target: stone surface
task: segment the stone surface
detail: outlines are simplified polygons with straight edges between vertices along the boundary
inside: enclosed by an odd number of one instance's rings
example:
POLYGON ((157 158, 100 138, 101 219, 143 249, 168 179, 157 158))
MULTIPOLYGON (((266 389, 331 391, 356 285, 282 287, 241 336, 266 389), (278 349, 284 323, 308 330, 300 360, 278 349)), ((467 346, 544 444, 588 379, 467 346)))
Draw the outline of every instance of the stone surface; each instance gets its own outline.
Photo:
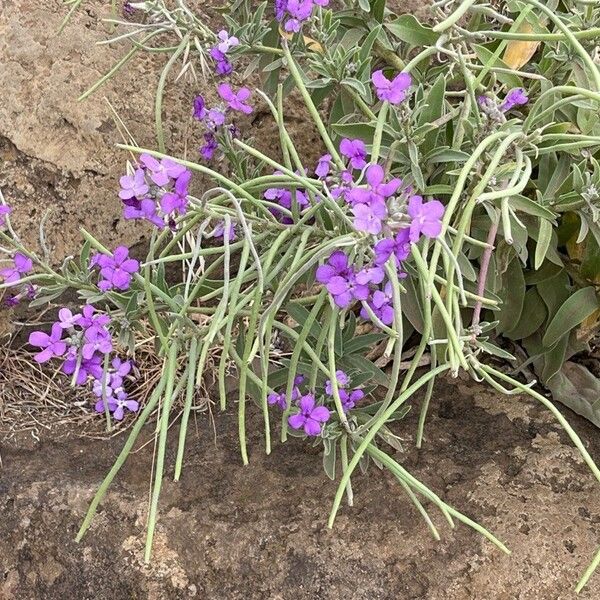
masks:
MULTIPOLYGON (((171 481, 175 447, 169 449, 152 564, 143 563, 144 534, 153 444, 133 454, 111 488, 87 536, 79 545, 72 541, 91 498, 124 441, 120 438, 109 442, 77 440, 54 442, 50 437, 34 448, 13 445, 2 450, 0 549, 0 595, 7 600, 77 598, 113 599, 150 598, 381 599, 574 599, 574 585, 595 552, 600 532, 600 489, 567 438, 546 411, 525 397, 503 398, 476 384, 440 385, 432 403, 424 448, 417 452, 412 441, 418 415, 418 403, 396 430, 405 441, 405 450, 395 458, 445 500, 492 531, 513 551, 508 557, 462 523, 452 532, 436 509, 425 503, 443 538, 437 543, 393 478, 372 467, 367 475, 354 477, 355 507, 342 506, 333 531, 325 527, 336 485, 325 477, 318 454, 300 440, 275 445, 271 456, 263 455, 258 411, 250 411, 250 465, 242 468, 237 443, 237 423, 234 414, 215 415, 215 427, 201 416, 189 437, 183 475, 179 484, 171 481)), ((598 460, 600 452, 596 429, 569 412, 568 416, 584 438, 593 441, 590 450, 598 460)), ((599 574, 579 597, 597 599, 600 589, 599 574)), ((146 429, 142 442, 152 441, 152 430, 146 429)))

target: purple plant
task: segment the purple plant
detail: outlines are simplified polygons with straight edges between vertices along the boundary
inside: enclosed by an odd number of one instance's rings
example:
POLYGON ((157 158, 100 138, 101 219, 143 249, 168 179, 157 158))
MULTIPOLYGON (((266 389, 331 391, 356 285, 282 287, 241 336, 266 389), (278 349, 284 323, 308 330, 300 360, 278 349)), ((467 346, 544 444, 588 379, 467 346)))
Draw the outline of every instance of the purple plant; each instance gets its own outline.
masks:
POLYGON ((33 268, 33 263, 31 259, 20 252, 15 252, 13 259, 13 266, 1 269, 0 270, 0 277, 4 284, 11 285, 18 283, 21 279, 21 276, 30 272, 33 268))
POLYGON ((507 112, 515 106, 521 105, 525 105, 529 99, 524 89, 522 88, 514 88, 507 93, 503 102, 501 103, 500 108, 503 112, 507 112))
POLYGON ((182 165, 168 158, 164 158, 159 161, 154 157, 148 154, 144 153, 140 155, 140 160, 149 172, 151 180, 158 186, 163 187, 169 184, 172 179, 176 179, 186 172, 186 168, 182 165))
POLYGON ((396 105, 405 100, 407 91, 410 87, 412 83, 412 79, 409 73, 400 73, 392 80, 387 79, 383 74, 383 70, 378 70, 372 73, 372 82, 375 88, 376 95, 380 101, 387 101, 391 104, 396 105))
POLYGON ((126 175, 120 178, 120 183, 121 189, 118 196, 123 200, 127 200, 135 198, 139 198, 144 196, 149 192, 149 187, 146 182, 144 170, 140 168, 137 168, 133 175, 126 175))
POLYGON ((329 173, 331 169, 332 158, 331 154, 325 154, 320 157, 316 168, 315 169, 315 173, 319 179, 325 178, 329 173))
POLYGON ((202 95, 198 95, 194 100, 193 105, 193 117, 196 119, 201 121, 204 120, 207 115, 207 111, 205 101, 202 95))
POLYGON ((388 260, 392 254, 394 254, 398 265, 410 255, 410 228, 407 227, 398 231, 395 237, 390 239, 388 238, 383 239, 376 243, 374 247, 375 259, 375 264, 380 265, 384 265, 388 260))
POLYGON ((188 202, 187 198, 188 194, 188 188, 192 175, 189 170, 185 170, 176 180, 172 191, 164 194, 160 201, 161 210, 166 214, 171 214, 175 212, 181 214, 185 214, 188 202))
POLYGON ((354 226, 356 230, 375 235, 379 234, 382 230, 383 226, 383 220, 388 216, 386 203, 379 198, 367 204, 357 204, 353 206, 352 211, 354 215, 354 226))
POLYGON ((250 89, 243 87, 236 92, 234 92, 230 85, 226 83, 223 83, 218 86, 218 92, 221 98, 226 102, 229 109, 241 112, 245 114, 250 114, 253 110, 253 108, 245 102, 251 95, 250 89))
MULTIPOLYGON (((388 325, 392 324, 394 319, 393 295, 393 289, 390 281, 385 284, 385 285, 383 290, 376 290, 372 296, 368 303, 373 312, 383 324, 388 325)), ((367 320, 370 318, 368 313, 364 307, 361 310, 361 317, 367 320)))
POLYGON ((387 199, 395 194, 402 184, 402 179, 394 178, 384 184, 385 174, 384 169, 378 164, 372 164, 366 170, 365 175, 367 182, 367 189, 356 187, 347 192, 345 197, 350 203, 355 204, 363 203, 368 204, 381 201, 385 203, 387 199))
POLYGON ((440 235, 442 228, 442 224, 441 220, 444 214, 444 207, 442 203, 436 200, 432 200, 424 203, 422 197, 418 195, 412 195, 409 200, 407 210, 408 215, 411 217, 409 240, 414 243, 418 241, 421 234, 429 238, 435 238, 440 235))
POLYGON ((367 153, 365 143, 359 139, 351 139, 345 138, 341 140, 339 148, 341 154, 349 159, 350 165, 353 169, 361 169, 365 167, 367 153))
POLYGON ((315 396, 309 393, 301 397, 298 402, 299 412, 289 417, 288 422, 293 429, 303 429, 307 436, 317 436, 321 434, 323 424, 329 420, 330 416, 330 410, 323 406, 315 406, 315 396))
POLYGON ((66 351, 66 342, 62 339, 63 329, 59 323, 54 323, 49 334, 39 331, 32 332, 29 336, 29 344, 36 347, 41 348, 41 351, 34 356, 34 360, 41 364, 50 360, 54 357, 61 357, 66 351))
POLYGON ((129 258, 129 249, 125 246, 120 246, 115 249, 113 256, 102 254, 97 254, 93 256, 90 262, 90 266, 100 266, 100 278, 98 282, 99 289, 104 292, 111 290, 111 289, 126 290, 130 287, 133 275, 139 271, 139 261, 129 258))

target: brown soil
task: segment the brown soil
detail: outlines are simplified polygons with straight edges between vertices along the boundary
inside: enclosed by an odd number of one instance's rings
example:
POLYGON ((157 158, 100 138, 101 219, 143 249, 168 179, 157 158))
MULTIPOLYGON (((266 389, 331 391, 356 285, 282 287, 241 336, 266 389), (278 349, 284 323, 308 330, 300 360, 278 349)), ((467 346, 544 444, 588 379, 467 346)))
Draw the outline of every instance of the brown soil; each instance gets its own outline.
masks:
MULTIPOLYGON (((235 415, 228 413, 216 416, 216 441, 209 421, 199 418, 196 433, 190 434, 182 482, 171 483, 174 448, 170 449, 152 565, 144 565, 142 558, 152 452, 151 444, 131 457, 106 499, 87 537, 79 545, 72 541, 90 499, 123 442, 47 441, 31 449, 13 446, 2 449, 0 549, 0 596, 8 600, 69 598, 122 599, 210 598, 353 599, 559 599, 574 598, 573 585, 596 549, 600 532, 600 504, 598 486, 550 415, 526 398, 502 398, 477 385, 440 385, 427 428, 427 443, 420 453, 411 442, 419 407, 399 426, 407 447, 395 457, 443 498, 497 534, 514 553, 507 557, 463 524, 451 531, 434 508, 430 508, 443 540, 435 543, 413 506, 390 476, 372 467, 367 476, 355 477, 356 507, 343 506, 333 531, 325 527, 335 487, 324 475, 319 457, 298 439, 283 445, 276 443, 271 456, 262 454, 259 417, 251 418, 251 463, 242 468, 237 444, 235 415)), ((597 440, 597 430, 576 417, 568 415, 585 439, 597 440)), ((597 575, 580 598, 598 598, 600 581, 597 575)), ((590 451, 600 459, 600 447, 596 441, 590 451)))

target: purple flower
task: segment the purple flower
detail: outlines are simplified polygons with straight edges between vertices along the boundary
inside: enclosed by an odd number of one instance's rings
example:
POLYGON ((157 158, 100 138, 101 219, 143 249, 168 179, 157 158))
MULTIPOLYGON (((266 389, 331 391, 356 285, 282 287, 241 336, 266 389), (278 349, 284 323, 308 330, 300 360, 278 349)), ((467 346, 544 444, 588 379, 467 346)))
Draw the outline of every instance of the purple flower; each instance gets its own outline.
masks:
POLYGON ((379 100, 383 101, 387 101, 391 104, 399 104, 406 98, 406 91, 410 88, 412 81, 410 74, 406 73, 400 73, 391 81, 384 76, 382 70, 378 70, 372 73, 372 82, 375 88, 376 94, 379 100))
MULTIPOLYGON (((343 388, 348 384, 350 380, 348 376, 344 371, 340 370, 336 370, 336 374, 335 372, 338 388, 343 388)), ((333 395, 333 389, 331 379, 327 379, 325 383, 325 391, 329 396, 333 395)))
POLYGON ((56 356, 62 356, 66 350, 66 342, 61 340, 63 331, 59 323, 54 323, 52 327, 50 336, 46 333, 39 331, 32 332, 29 337, 29 344, 40 348, 43 350, 34 356, 34 360, 39 363, 44 363, 56 356))
POLYGON ((233 66, 227 58, 225 54, 216 48, 213 48, 210 52, 211 57, 216 61, 215 71, 217 75, 221 76, 230 75, 233 71, 233 66))
POLYGON ((102 313, 96 313, 96 310, 94 306, 90 304, 86 304, 82 309, 82 313, 77 320, 76 322, 83 330, 93 327, 103 327, 109 323, 111 318, 107 315, 102 313))
POLYGON ((204 133, 205 144, 201 147, 199 151, 202 157, 207 161, 211 160, 213 158, 215 151, 219 148, 216 138, 212 132, 204 133))
POLYGON ((205 101, 202 95, 198 95, 194 100, 193 107, 193 114, 194 118, 201 121, 205 119, 207 112, 206 108, 205 101))
POLYGON ((368 167, 365 174, 368 186, 366 189, 362 188, 354 188, 346 193, 346 199, 353 204, 366 203, 381 201, 385 202, 388 197, 393 196, 402 184, 402 180, 395 178, 384 184, 385 173, 383 167, 377 164, 373 164, 368 167))
POLYGON ((330 412, 325 406, 315 406, 315 398, 311 393, 301 397, 298 404, 300 411, 296 414, 289 417, 288 422, 293 429, 299 429, 303 428, 306 436, 316 436, 320 435, 322 428, 322 424, 328 421, 330 417, 330 412))
POLYGON ((360 284, 365 285, 372 283, 376 285, 380 284, 383 280, 385 276, 384 270, 379 266, 370 266, 362 269, 357 273, 355 277, 356 281, 360 284))
POLYGON ((284 25, 284 29, 289 32, 299 32, 303 21, 307 20, 311 16, 313 8, 313 0, 287 0, 286 10, 292 18, 287 20, 284 25))
POLYGON ((74 315, 71 310, 67 308, 61 308, 58 313, 59 321, 57 322, 62 329, 72 329, 78 322, 82 315, 78 313, 74 315))
MULTIPOLYGON (((102 364, 103 360, 100 354, 94 354, 89 360, 83 359, 80 362, 79 369, 77 373, 76 382, 77 385, 84 385, 90 375, 95 379, 101 378, 103 373, 103 368, 102 364)), ((73 375, 77 367, 77 355, 76 354, 72 356, 68 356, 63 364, 62 371, 67 375, 73 375)), ((74 347, 72 350, 76 350, 74 347)))
POLYGON ((360 284, 356 281, 354 274, 347 278, 340 276, 333 276, 326 285, 327 290, 332 296, 336 305, 341 308, 345 308, 349 306, 353 300, 366 300, 369 295, 369 289, 368 285, 360 284))
MULTIPOLYGON (((225 221, 221 221, 216 224, 211 237, 218 238, 225 238, 225 221)), ((227 240, 230 241, 234 240, 236 238, 235 223, 231 222, 229 229, 227 233, 227 240)))
POLYGON ((120 183, 121 189, 118 196, 123 200, 128 200, 132 198, 142 197, 150 190, 146 182, 143 169, 137 168, 133 176, 127 175, 120 178, 120 183))
POLYGON ((283 18, 287 7, 287 0, 275 0, 274 7, 275 16, 276 20, 280 22, 283 18))
POLYGON ((160 162, 154 157, 146 153, 144 153, 139 156, 141 161, 150 172, 150 177, 155 184, 162 187, 168 184, 171 179, 176 179, 187 169, 182 165, 168 158, 163 158, 160 162))
POLYGON ((21 280, 21 276, 29 272, 33 269, 33 264, 30 258, 18 252, 16 252, 13 258, 13 266, 8 268, 0 269, 0 277, 5 284, 14 284, 21 280))
POLYGON ((10 206, 4 205, 0 205, 0 227, 4 227, 6 224, 6 218, 5 220, 6 215, 10 214, 12 210, 10 206))
MULTIPOLYGON (((391 282, 387 282, 383 291, 379 290, 374 292, 372 298, 368 303, 373 312, 383 324, 388 325, 392 324, 394 319, 393 295, 393 290, 391 282)), ((363 318, 369 319, 369 314, 363 306, 360 313, 363 318)))
POLYGON ((359 139, 351 139, 345 138, 341 140, 339 148, 342 155, 349 159, 352 168, 357 169, 362 169, 366 164, 366 155, 367 157, 366 147, 363 141, 359 139))
POLYGON ((367 204, 356 204, 352 209, 354 216, 354 226, 357 231, 361 231, 375 235, 379 234, 383 227, 382 222, 387 216, 387 209, 384 201, 377 199, 367 204))
POLYGON ((412 219, 410 227, 410 241, 414 243, 417 242, 421 234, 429 238, 435 238, 440 235, 442 228, 442 224, 441 220, 444 214, 444 207, 442 203, 436 200, 429 201, 424 203, 422 197, 417 195, 412 195, 409 199, 407 210, 408 214, 412 219))
POLYGON ((109 331, 102 327, 92 326, 85 331, 84 338, 85 342, 82 349, 82 355, 84 359, 89 360, 97 352, 104 354, 106 354, 112 351, 112 338, 109 331))
POLYGON ((160 229, 163 229, 165 226, 164 222, 158 214, 156 204, 154 200, 147 198, 140 201, 137 207, 128 205, 124 207, 123 215, 126 220, 139 219, 147 220, 160 229))
POLYGON ((316 272, 316 277, 317 281, 323 284, 327 284, 334 276, 340 276, 346 278, 353 274, 352 268, 350 267, 347 255, 342 251, 338 250, 338 251, 333 252, 327 261, 328 264, 319 266, 316 272))
POLYGON ((359 388, 357 388, 349 393, 346 389, 339 390, 343 411, 346 413, 351 409, 355 407, 356 403, 361 400, 364 396, 364 392, 359 388))
POLYGON ((520 105, 524 105, 529 101, 527 94, 523 88, 514 88, 507 93, 505 98, 500 107, 500 108, 504 113, 511 109, 515 106, 520 105))
MULTIPOLYGON (((291 190, 280 188, 269 188, 263 193, 264 198, 272 202, 275 202, 287 210, 291 210, 292 208, 293 195, 291 190)), ((309 201, 305 193, 301 190, 296 190, 295 194, 298 207, 301 213, 309 204, 309 201)), ((292 218, 283 214, 275 208, 270 208, 271 212, 278 217, 281 222, 285 224, 292 224, 293 222, 292 218)), ((280 174, 280 172, 276 172, 275 174, 280 174)))
POLYGON ((267 401, 269 405, 277 405, 283 410, 287 409, 287 404, 286 400, 285 393, 271 392, 267 397, 267 401))
POLYGON ((130 286, 133 274, 139 272, 139 261, 129 258, 129 249, 125 246, 120 246, 115 249, 112 257, 104 255, 104 259, 99 263, 101 267, 100 274, 102 278, 98 283, 99 289, 104 292, 115 288, 121 290, 127 290, 130 286))
POLYGON ((225 54, 232 48, 239 45, 239 41, 237 37, 233 36, 229 36, 228 32, 225 30, 221 30, 217 35, 219 42, 216 47, 219 51, 225 54))
POLYGON ((331 167, 332 156, 329 154, 325 154, 320 157, 316 168, 315 173, 319 179, 323 179, 329 174, 331 167))
POLYGON ((408 257, 410 253, 410 230, 408 227, 398 231, 397 235, 391 239, 386 238, 379 241, 374 247, 375 259, 374 261, 376 265, 384 265, 392 254, 394 254, 398 265, 408 257))
POLYGON ((227 104, 230 109, 242 112, 245 114, 249 114, 253 111, 252 107, 245 102, 250 97, 251 93, 248 88, 242 87, 238 92, 234 92, 229 84, 223 83, 218 86, 218 92, 220 96, 227 104))
POLYGON ((187 202, 188 186, 192 176, 191 171, 185 170, 177 179, 175 182, 173 191, 165 193, 162 197, 160 203, 161 208, 164 213, 169 214, 176 211, 180 214, 185 214, 187 207, 187 202))

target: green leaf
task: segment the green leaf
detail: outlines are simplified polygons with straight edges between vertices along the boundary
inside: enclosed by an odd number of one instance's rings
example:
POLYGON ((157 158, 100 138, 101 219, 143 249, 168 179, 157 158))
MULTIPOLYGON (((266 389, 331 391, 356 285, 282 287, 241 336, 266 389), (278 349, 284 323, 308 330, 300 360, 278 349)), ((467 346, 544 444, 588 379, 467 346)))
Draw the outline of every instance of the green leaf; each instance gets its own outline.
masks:
POLYGON ((508 360, 512 361, 516 361, 516 358, 510 353, 487 341, 480 340, 476 343, 483 351, 491 355, 499 357, 508 360))
POLYGON ((324 450, 323 453, 323 465, 325 472, 330 479, 335 480, 336 454, 337 444, 337 440, 333 440, 325 438, 323 441, 324 450))
POLYGON ((521 195, 514 195, 509 200, 509 204, 514 210, 518 211, 554 222, 557 216, 550 210, 531 199, 521 195))
POLYGON ((525 294, 522 313, 520 318, 513 329, 506 331, 503 335, 507 338, 513 340, 521 340, 528 337, 541 328, 546 318, 547 312, 546 307, 535 287, 530 289, 525 294))
POLYGON ((553 229, 550 222, 540 218, 539 227, 539 232, 536 246, 534 264, 534 269, 537 270, 541 267, 546 257, 552 238, 553 229))
MULTIPOLYGON (((473 47, 480 61, 484 65, 491 63, 491 67, 498 67, 511 70, 506 63, 499 58, 495 58, 492 52, 485 47, 481 45, 474 44, 473 47)), ((524 85, 518 76, 511 73, 496 73, 497 79, 510 87, 521 87, 524 85)))
MULTIPOLYGON (((310 315, 310 311, 308 310, 302 305, 298 303, 291 302, 286 305, 286 310, 289 315, 302 327, 310 315)), ((318 338, 321 328, 317 322, 313 322, 312 327, 311 325, 310 333, 314 338, 318 338)))
POLYGON ((410 14, 400 15, 399 18, 384 25, 391 34, 402 41, 414 46, 428 46, 435 45, 440 35, 434 32, 431 28, 421 24, 417 18, 410 14))
POLYGON ((386 338, 388 334, 378 333, 368 333, 370 334, 361 335, 354 338, 344 345, 344 354, 354 354, 368 347, 373 345, 386 338))
POLYGON ((503 283, 503 288, 500 294, 503 300, 503 304, 498 315, 499 323, 497 329, 498 333, 502 333, 513 327, 515 323, 518 323, 522 313, 525 293, 525 282, 523 272, 519 260, 515 257, 510 262, 505 272, 502 277, 503 283))
MULTIPOLYGON (((446 78, 444 74, 440 74, 427 94, 426 99, 427 104, 419 116, 418 124, 421 125, 432 122, 440 118, 443 114, 446 85, 446 78)), ((439 134, 442 128, 438 127, 426 135, 424 140, 420 147, 421 154, 426 154, 432 149, 436 147, 439 134)))
POLYGON ((594 287, 589 286, 576 291, 561 305, 548 326, 544 336, 542 342, 545 347, 551 347, 558 342, 560 338, 577 326, 593 313, 600 308, 600 304, 597 297, 594 287))

